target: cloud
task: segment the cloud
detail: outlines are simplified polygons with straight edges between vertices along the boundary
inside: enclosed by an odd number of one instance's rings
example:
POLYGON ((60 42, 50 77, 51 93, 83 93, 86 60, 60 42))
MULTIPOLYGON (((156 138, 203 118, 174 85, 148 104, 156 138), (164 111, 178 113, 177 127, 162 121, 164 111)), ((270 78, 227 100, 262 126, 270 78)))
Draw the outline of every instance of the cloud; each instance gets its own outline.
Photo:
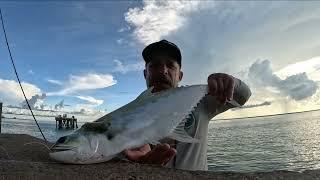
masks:
MULTIPOLYGON (((29 104, 31 109, 43 109, 44 107, 43 101, 46 97, 46 94, 44 93, 41 95, 39 95, 37 94, 33 96, 29 99, 28 98, 28 102, 29 104)), ((24 108, 28 108, 27 102, 25 100, 21 103, 21 107, 24 108)))
POLYGON ((69 80, 66 84, 65 82, 65 88, 59 91, 55 92, 51 92, 47 93, 48 96, 59 95, 68 95, 87 90, 99 89, 109 87, 117 83, 117 82, 112 75, 108 74, 95 74, 91 73, 83 76, 70 75, 69 80))
MULTIPOLYGON (((13 80, 8 80, 0 79, 0 93, 1 101, 4 103, 11 104, 16 104, 16 105, 22 102, 24 99, 22 92, 20 88, 19 83, 13 80)), ((30 83, 24 82, 22 82, 22 86, 26 95, 26 96, 29 100, 32 96, 34 96, 38 94, 42 94, 41 90, 35 85, 30 83)))
POLYGON ((306 59, 317 56, 320 51, 320 36, 316 36, 320 27, 319 19, 320 7, 318 2, 289 2, 279 1, 270 3, 265 1, 238 1, 172 1, 144 1, 143 7, 130 9, 125 15, 125 19, 133 29, 132 30, 134 38, 143 45, 162 39, 167 39, 177 44, 180 48, 182 52, 182 68, 185 73, 182 84, 204 83, 209 74, 215 72, 224 72, 233 74, 251 65, 253 60, 269 58, 270 59, 281 59, 281 61, 275 61, 274 64, 276 70, 302 59, 306 59))
POLYGON ((125 19, 129 24, 135 28, 133 33, 137 40, 145 44, 160 40, 161 37, 168 35, 178 29, 185 24, 187 20, 185 16, 190 13, 197 10, 198 8, 199 1, 144 1, 144 8, 130 8, 125 15, 125 19))
POLYGON ((121 38, 117 40, 117 43, 121 45, 122 44, 123 44, 125 40, 122 38, 121 38))
POLYGON ((297 63, 290 64, 276 72, 274 73, 277 75, 281 78, 284 78, 288 76, 296 74, 305 72, 311 80, 320 81, 320 70, 319 72, 320 66, 320 57, 315 57, 308 60, 296 62, 297 63))
POLYGON ((294 99, 297 100, 301 100, 305 98, 311 97, 314 93, 315 94, 318 88, 318 86, 316 82, 312 80, 310 80, 306 74, 307 73, 300 73, 302 74, 298 74, 287 77, 286 79, 281 82, 284 83, 279 86, 281 90, 285 92, 294 99))
POLYGON ((260 86, 264 87, 268 86, 273 87, 279 90, 282 94, 287 95, 291 98, 295 100, 301 100, 310 97, 316 93, 318 86, 315 81, 309 79, 305 72, 288 76, 283 80, 278 76, 274 73, 271 67, 271 62, 268 60, 261 61, 257 60, 259 61, 254 62, 249 69, 248 76, 251 81, 255 83, 256 86, 260 86))
POLYGON ((96 105, 94 104, 77 104, 73 109, 73 111, 78 112, 80 112, 82 114, 91 115, 91 117, 90 121, 96 120, 97 118, 103 116, 101 115, 105 115, 106 112, 104 111, 99 110, 95 109, 96 107, 96 105))
POLYGON ((118 32, 120 33, 125 32, 130 30, 132 28, 128 25, 126 25, 126 26, 119 29, 118 32))
POLYGON ((56 110, 64 108, 65 104, 64 105, 64 100, 61 100, 61 101, 56 104, 55 103, 54 109, 56 110))
POLYGON ((114 70, 112 71, 115 72, 119 72, 124 74, 128 72, 135 71, 142 71, 144 68, 144 62, 142 61, 140 61, 136 63, 132 64, 128 64, 124 65, 121 61, 117 60, 114 60, 114 61, 116 64, 116 66, 114 70))
POLYGON ((252 108, 263 106, 267 106, 271 105, 271 102, 267 101, 257 104, 251 104, 242 106, 238 108, 236 108, 230 109, 233 111, 241 109, 252 108))
POLYGON ((99 105, 103 104, 104 101, 103 100, 99 100, 94 98, 90 96, 74 96, 78 98, 86 101, 93 105, 99 105))
POLYGON ((29 75, 30 74, 34 74, 33 70, 28 70, 29 75))
POLYGON ((268 60, 262 60, 264 61, 257 60, 257 61, 253 63, 249 69, 249 73, 248 75, 250 79, 254 82, 258 84, 263 84, 265 83, 267 85, 278 86, 281 81, 281 80, 278 76, 274 74, 272 69, 271 66, 271 62, 268 60))
POLYGON ((47 81, 53 84, 60 85, 64 84, 61 82, 62 81, 52 79, 48 79, 47 81))

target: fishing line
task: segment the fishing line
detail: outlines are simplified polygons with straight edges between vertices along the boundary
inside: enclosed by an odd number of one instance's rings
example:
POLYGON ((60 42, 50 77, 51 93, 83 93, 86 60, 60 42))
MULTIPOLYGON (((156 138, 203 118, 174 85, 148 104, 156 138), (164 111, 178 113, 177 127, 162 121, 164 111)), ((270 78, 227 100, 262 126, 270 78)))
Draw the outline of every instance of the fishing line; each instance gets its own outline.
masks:
POLYGON ((21 82, 18 75, 14 62, 12 56, 8 41, 5 29, 3 17, 2 12, 0 7, 0 12, 2 27, 4 34, 7 47, 10 57, 12 65, 13 65, 14 71, 18 81, 23 94, 28 107, 31 113, 34 120, 35 120, 36 124, 38 127, 45 141, 47 142, 47 141, 37 121, 30 106, 25 94, 25 93, 21 84, 21 82))

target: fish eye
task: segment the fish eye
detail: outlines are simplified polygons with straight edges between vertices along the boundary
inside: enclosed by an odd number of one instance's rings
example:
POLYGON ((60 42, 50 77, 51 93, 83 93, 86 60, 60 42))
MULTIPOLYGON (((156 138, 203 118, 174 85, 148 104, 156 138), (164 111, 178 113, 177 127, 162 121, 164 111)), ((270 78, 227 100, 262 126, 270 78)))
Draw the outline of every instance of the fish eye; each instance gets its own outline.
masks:
POLYGON ((111 133, 108 133, 107 136, 108 140, 110 140, 115 136, 111 133))
POLYGON ((67 138, 66 136, 62 136, 64 137, 60 137, 57 141, 57 143, 62 143, 66 142, 67 138))

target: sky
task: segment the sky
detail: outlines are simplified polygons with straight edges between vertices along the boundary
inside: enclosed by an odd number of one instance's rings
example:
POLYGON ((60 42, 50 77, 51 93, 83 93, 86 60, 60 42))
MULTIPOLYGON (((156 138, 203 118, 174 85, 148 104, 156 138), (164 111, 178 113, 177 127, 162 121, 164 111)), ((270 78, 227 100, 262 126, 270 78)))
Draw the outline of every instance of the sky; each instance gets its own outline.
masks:
MULTIPOLYGON (((320 35, 320 2, 312 1, 297 1, 291 2, 279 1, 175 1, 168 1, 70 1, 66 2, 56 1, 0 2, 5 22, 6 30, 16 67, 28 98, 35 109, 54 109, 74 111, 99 112, 108 113, 135 99, 146 87, 143 75, 144 63, 140 53, 147 44, 163 39, 166 39, 178 45, 182 53, 182 70, 185 75, 180 85, 204 84, 211 73, 220 72, 226 73, 240 79, 251 87, 252 95, 244 108, 229 110, 216 118, 230 118, 265 115, 320 109, 320 35)), ((0 36, 0 99, 5 105, 24 106, 24 99, 15 76, 6 47, 3 32, 0 36)))

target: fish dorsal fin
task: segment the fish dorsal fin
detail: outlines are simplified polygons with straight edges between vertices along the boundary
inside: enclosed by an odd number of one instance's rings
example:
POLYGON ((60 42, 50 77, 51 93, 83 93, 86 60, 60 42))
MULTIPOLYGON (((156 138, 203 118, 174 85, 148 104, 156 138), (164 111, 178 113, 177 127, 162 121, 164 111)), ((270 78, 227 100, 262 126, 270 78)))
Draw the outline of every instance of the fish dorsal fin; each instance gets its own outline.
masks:
POLYGON ((185 124, 185 120, 181 122, 172 132, 172 133, 167 137, 181 142, 188 143, 199 143, 199 139, 194 138, 189 135, 185 130, 184 128, 185 124))

